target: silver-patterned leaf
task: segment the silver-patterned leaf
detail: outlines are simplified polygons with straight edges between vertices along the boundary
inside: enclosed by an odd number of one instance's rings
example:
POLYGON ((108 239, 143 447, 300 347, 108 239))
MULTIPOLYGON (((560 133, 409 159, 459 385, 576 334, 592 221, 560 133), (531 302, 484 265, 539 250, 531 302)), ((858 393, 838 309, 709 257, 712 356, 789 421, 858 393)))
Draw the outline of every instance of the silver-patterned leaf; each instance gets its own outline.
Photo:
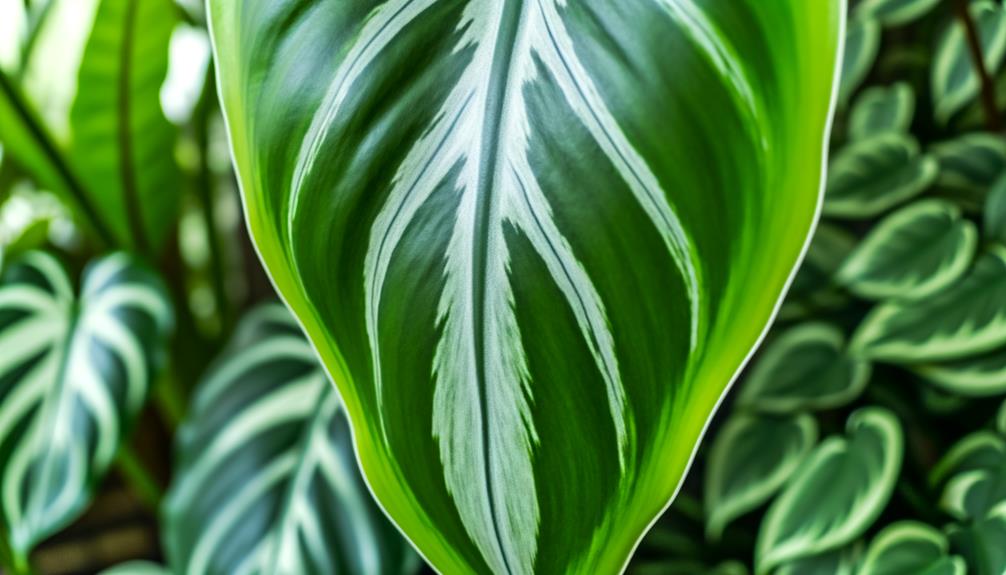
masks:
MULTIPOLYGON (((980 81, 969 46, 965 28, 958 19, 954 19, 941 37, 937 48, 935 61, 932 69, 931 86, 937 120, 944 123, 976 97, 980 90, 980 81)), ((979 35, 986 70, 991 74, 996 74, 1006 55, 1006 13, 1002 6, 990 0, 975 0, 968 6, 979 35)))
POLYGON ((845 352, 845 337, 839 329, 829 324, 810 323, 791 328, 782 334, 767 347, 745 381, 738 400, 739 405, 763 412, 782 414, 806 410, 829 409, 849 403, 863 391, 870 377, 870 362, 848 356, 845 352))
POLYGON ((358 469, 343 405, 295 321, 283 306, 275 304, 258 308, 245 318, 227 349, 196 390, 192 407, 178 434, 176 476, 165 504, 165 543, 171 567, 179 574, 242 573, 261 575, 298 575, 339 573, 398 574, 415 572, 419 559, 373 501, 358 469))
POLYGON ((837 549, 854 541, 875 521, 886 505, 894 488, 901 467, 903 440, 900 425, 894 415, 884 409, 871 407, 854 412, 847 421, 847 437, 830 437, 820 444, 767 511, 759 531, 755 554, 758 573, 766 573, 781 564, 837 549))
POLYGON ((983 197, 999 176, 1006 171, 1006 140, 999 135, 979 132, 969 134, 935 145, 931 149, 931 154, 937 159, 939 166, 938 186, 968 196, 983 197))
POLYGON ((928 525, 912 521, 904 521, 892 524, 885 528, 872 540, 857 575, 965 575, 966 565, 961 557, 949 555, 949 543, 945 535, 928 525))
POLYGON ((930 484, 935 487, 941 487, 950 477, 972 471, 994 469, 1006 463, 1006 441, 995 433, 987 431, 981 431, 971 434, 956 443, 941 459, 930 473, 930 484))
POLYGON ((14 553, 23 557, 35 544, 75 519, 90 501, 93 488, 115 458, 121 442, 144 403, 157 370, 163 363, 166 343, 172 324, 171 308, 158 277, 123 253, 95 260, 84 273, 79 297, 62 267, 52 256, 34 251, 8 266, 0 279, 0 493, 3 523, 14 553))
POLYGON ((838 274, 838 280, 856 294, 865 298, 879 300, 893 298, 913 299, 929 296, 958 280, 969 269, 978 241, 978 233, 975 225, 963 217, 960 208, 945 200, 922 200, 899 210, 886 218, 871 231, 850 256, 838 274))
POLYGON ((830 163, 825 201, 823 212, 826 216, 853 219, 861 219, 874 217, 921 193, 935 181, 938 174, 938 165, 935 159, 920 152, 919 145, 912 136, 887 132, 865 140, 854 142, 841 149, 830 163))
POLYGON ((852 339, 851 350, 861 356, 885 361, 912 363, 957 359, 990 351, 1006 344, 1006 247, 996 246, 979 257, 966 276, 948 288, 927 299, 911 302, 894 301, 882 304, 873 309, 860 325, 852 339))
POLYGON ((775 494, 797 469, 817 441, 817 424, 814 418, 806 414, 790 417, 775 417, 738 413, 730 418, 716 436, 710 451, 708 467, 706 472, 704 493, 707 516, 707 533, 710 538, 718 539, 727 525, 733 520, 757 508, 775 494))
POLYGON ((905 133, 910 128, 915 110, 915 94, 910 84, 900 82, 889 86, 875 86, 863 91, 854 104, 849 118, 849 134, 851 139, 862 140, 876 135, 890 132, 905 133))
POLYGON ((939 363, 926 363, 913 369, 930 382, 954 394, 972 397, 983 397, 999 395, 1006 393, 1006 348, 1001 348, 991 352, 958 360, 939 363))

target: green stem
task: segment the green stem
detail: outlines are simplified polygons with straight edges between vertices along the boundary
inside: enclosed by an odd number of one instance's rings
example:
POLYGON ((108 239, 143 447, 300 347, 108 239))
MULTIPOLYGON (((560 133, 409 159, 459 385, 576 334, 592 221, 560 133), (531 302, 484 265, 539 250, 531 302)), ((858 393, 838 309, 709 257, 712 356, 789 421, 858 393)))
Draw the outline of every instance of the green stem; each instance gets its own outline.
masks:
POLYGON ((163 496, 162 488, 128 445, 122 445, 116 460, 116 466, 136 496, 155 513, 159 510, 163 496))
POLYGON ((981 99, 985 114, 987 127, 992 131, 999 131, 1003 128, 997 105, 995 85, 985 65, 983 51, 977 27, 970 13, 968 0, 958 0, 955 5, 957 16, 963 24, 973 64, 978 73, 981 87, 981 99))
POLYGON ((34 575, 35 571, 31 566, 28 558, 14 551, 9 542, 9 536, 5 529, 0 530, 0 566, 13 575, 34 575))
POLYGON ((36 117, 10 79, 4 72, 0 70, 0 94, 9 101, 13 109, 44 154, 52 165, 67 191, 103 243, 109 246, 117 245, 114 236, 99 216, 99 212, 91 202, 85 188, 60 152, 47 131, 36 117))

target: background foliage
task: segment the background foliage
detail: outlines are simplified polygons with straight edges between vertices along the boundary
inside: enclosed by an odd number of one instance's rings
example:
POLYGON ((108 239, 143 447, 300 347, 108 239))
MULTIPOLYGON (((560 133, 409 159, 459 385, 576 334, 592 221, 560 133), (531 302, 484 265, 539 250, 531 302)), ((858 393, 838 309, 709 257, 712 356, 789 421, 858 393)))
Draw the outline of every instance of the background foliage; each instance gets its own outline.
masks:
MULTIPOLYGON (((92 573, 126 559, 150 560, 119 566, 113 572, 410 573, 425 569, 370 500, 356 475, 343 414, 284 310, 256 305, 274 298, 244 229, 213 81, 201 4, 168 0, 0 0, 0 509, 4 568, 16 573, 92 573), (95 285, 109 289, 122 287, 143 303, 129 312, 101 304, 95 285), (85 385, 60 368, 74 363, 74 348, 100 359, 75 369, 87 370, 85 385), (122 326, 113 341, 88 338, 90 321, 122 326), (110 288, 94 275, 111 261, 123 265, 110 288)), ((719 412, 681 494, 640 546, 631 573, 1006 573, 1006 12, 997 0, 863 0, 852 4, 824 216, 775 328, 719 412)))

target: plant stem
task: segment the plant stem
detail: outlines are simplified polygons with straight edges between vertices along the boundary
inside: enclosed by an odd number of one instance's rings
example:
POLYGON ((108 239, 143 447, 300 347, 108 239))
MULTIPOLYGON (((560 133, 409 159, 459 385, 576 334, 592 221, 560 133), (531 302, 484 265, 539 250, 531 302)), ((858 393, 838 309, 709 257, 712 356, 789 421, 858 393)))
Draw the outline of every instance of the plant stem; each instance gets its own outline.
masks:
POLYGON ((160 485, 146 469, 129 445, 123 445, 120 449, 116 461, 117 467, 137 497, 154 512, 158 512, 163 496, 163 491, 160 485))
POLYGON ((0 566, 7 570, 13 575, 34 575, 34 571, 31 566, 27 558, 14 551, 10 545, 8 533, 5 529, 0 529, 0 566))
POLYGON ((981 99, 986 118, 986 124, 989 130, 998 132, 1003 128, 997 105, 995 85, 985 65, 983 51, 977 27, 970 13, 968 0, 957 0, 955 7, 957 15, 963 24, 973 64, 979 76, 981 88, 981 99))

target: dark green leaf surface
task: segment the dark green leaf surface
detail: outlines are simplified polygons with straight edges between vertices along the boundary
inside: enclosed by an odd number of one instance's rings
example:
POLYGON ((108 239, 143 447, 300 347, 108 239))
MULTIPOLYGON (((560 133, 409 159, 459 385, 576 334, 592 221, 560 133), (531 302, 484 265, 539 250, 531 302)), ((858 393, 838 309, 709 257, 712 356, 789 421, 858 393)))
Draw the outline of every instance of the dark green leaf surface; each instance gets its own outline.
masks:
POLYGON ((851 414, 847 424, 847 437, 830 437, 820 444, 768 510, 759 532, 755 558, 758 573, 767 573, 780 564, 837 549, 854 541, 873 523, 889 500, 901 466, 903 442, 899 421, 890 413, 880 408, 866 408, 851 414))
POLYGON ((923 298, 947 287, 959 279, 971 265, 978 239, 977 226, 963 217, 960 209, 950 202, 939 200, 922 200, 902 209, 881 221, 860 244, 845 263, 838 275, 839 281, 859 296, 870 299, 902 298, 907 299, 923 298))
POLYGON ((225 353, 197 388, 191 409, 180 431, 175 480, 165 504, 166 546, 170 564, 177 573, 244 573, 265 575, 354 573, 380 575, 416 573, 419 559, 375 504, 359 472, 342 403, 290 313, 281 305, 268 305, 252 311, 241 324, 225 353))
POLYGON ((93 202, 120 244, 146 253, 163 245, 173 225, 180 195, 180 177, 174 157, 175 130, 164 117, 160 102, 160 89, 167 73, 169 41, 177 20, 177 10, 168 0, 101 0, 80 67, 77 95, 71 112, 72 158, 93 202))
POLYGON ((839 101, 846 102, 866 77, 875 62, 879 51, 881 34, 881 27, 879 22, 871 18, 856 18, 849 22, 846 32, 844 54, 842 65, 839 101))
POLYGON ((890 524, 878 534, 871 542, 857 575, 963 575, 967 572, 963 558, 948 555, 949 543, 942 533, 925 524, 909 521, 890 524))
POLYGON ((869 362, 849 357, 845 352, 845 338, 841 331, 829 324, 813 323, 794 327, 782 334, 768 346, 746 380, 738 400, 739 405, 765 412, 784 414, 809 409, 829 409, 849 403, 859 395, 867 384, 871 370, 869 362))
POLYGON ((930 481, 933 486, 940 486, 952 476, 966 473, 971 471, 995 469, 1006 463, 1006 441, 996 433, 985 431, 980 431, 967 436, 952 447, 934 468, 930 477, 930 481))
POLYGON ((988 239, 1006 245, 1006 171, 1005 170, 990 188, 984 211, 983 227, 984 236, 988 239))
POLYGON ((999 395, 1006 393, 1006 348, 1001 348, 991 352, 950 362, 925 364, 914 369, 929 381, 952 393, 965 396, 980 397, 999 395))
POLYGON ((865 0, 857 5, 855 13, 858 17, 872 17, 889 26, 897 26, 909 23, 927 14, 938 4, 941 0, 865 0))
POLYGON ((821 554, 792 561, 785 564, 775 571, 773 575, 855 575, 862 545, 853 545, 841 549, 827 552, 821 554))
POLYGON ((808 415, 779 418, 768 416, 737 414, 730 418, 716 436, 711 448, 704 489, 705 505, 707 512, 707 534, 717 540, 727 525, 733 520, 765 503, 789 478, 802 462, 817 441, 817 422, 808 415))
POLYGON ((1006 139, 999 135, 984 133, 971 133, 934 146, 930 151, 939 163, 938 186, 983 197, 995 181, 1006 169, 1006 139))
MULTIPOLYGON (((980 92, 980 81, 968 43, 964 26, 959 20, 954 19, 939 41, 932 70, 931 87, 935 104, 935 115, 939 121, 946 122, 957 112, 973 100, 980 92)), ((975 0, 968 5, 978 32, 986 69, 991 74, 996 74, 1006 55, 1006 12, 1001 5, 991 0, 975 0)))
POLYGON ((747 0, 579 2, 549 1, 341 0, 212 0, 209 5, 221 94, 251 232, 277 289, 300 319, 345 400, 366 477, 384 508, 437 569, 446 573, 617 573, 640 537, 677 490, 709 415, 768 323, 802 250, 819 204, 822 154, 834 85, 843 1, 747 0))
POLYGON ((863 219, 876 216, 921 193, 935 181, 938 173, 938 164, 932 157, 920 153, 918 144, 911 136, 893 133, 887 133, 847 145, 831 161, 829 168, 826 199, 823 211, 825 215, 838 218, 863 219))
POLYGON ((996 349, 1006 343, 1006 247, 997 246, 979 257, 966 277, 930 298, 915 302, 889 302, 876 307, 860 325, 852 340, 851 347, 856 354, 875 359, 899 362, 927 362, 966 357, 996 349))
POLYGON ((122 253, 94 261, 85 273, 78 298, 60 264, 48 254, 33 252, 7 265, 0 282, 0 465, 2 520, 13 552, 23 557, 33 546, 77 517, 90 500, 92 490, 114 459, 121 442, 146 399, 156 372, 162 363, 172 319, 170 306, 157 277, 122 253))
POLYGON ((1006 509, 1000 509, 990 517, 979 520, 970 525, 964 526, 952 526, 948 528, 949 538, 955 548, 965 557, 969 568, 968 575, 1001 575, 1006 572, 1006 546, 1002 545, 1006 537, 1006 509))
POLYGON ((880 134, 891 132, 906 133, 911 125, 915 109, 915 95, 911 85, 900 82, 889 86, 884 87, 878 86, 867 89, 858 97, 850 115, 849 126, 849 137, 854 140, 862 140, 880 134))

